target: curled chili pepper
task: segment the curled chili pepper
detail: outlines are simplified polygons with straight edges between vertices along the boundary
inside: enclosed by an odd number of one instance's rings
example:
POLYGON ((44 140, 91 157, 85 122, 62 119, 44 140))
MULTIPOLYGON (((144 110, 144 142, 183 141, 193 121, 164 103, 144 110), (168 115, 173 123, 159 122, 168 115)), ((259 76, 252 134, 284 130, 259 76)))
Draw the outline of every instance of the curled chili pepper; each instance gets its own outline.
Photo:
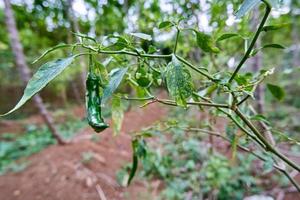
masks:
POLYGON ((86 83, 86 101, 87 119, 89 124, 96 132, 100 132, 109 127, 109 125, 105 123, 101 115, 101 97, 99 92, 100 86, 100 80, 98 76, 96 75, 90 70, 87 76, 86 83))

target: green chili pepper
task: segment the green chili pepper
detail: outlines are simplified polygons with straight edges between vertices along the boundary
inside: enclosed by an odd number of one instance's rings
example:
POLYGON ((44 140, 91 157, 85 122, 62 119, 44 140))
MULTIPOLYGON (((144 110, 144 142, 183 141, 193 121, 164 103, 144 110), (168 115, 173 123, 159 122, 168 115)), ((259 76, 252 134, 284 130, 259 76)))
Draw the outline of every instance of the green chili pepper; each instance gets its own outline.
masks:
POLYGON ((86 101, 87 117, 89 125, 97 132, 100 132, 109 127, 109 125, 105 123, 101 115, 101 97, 99 93, 100 84, 99 79, 96 75, 91 72, 89 72, 87 76, 86 85, 86 101))

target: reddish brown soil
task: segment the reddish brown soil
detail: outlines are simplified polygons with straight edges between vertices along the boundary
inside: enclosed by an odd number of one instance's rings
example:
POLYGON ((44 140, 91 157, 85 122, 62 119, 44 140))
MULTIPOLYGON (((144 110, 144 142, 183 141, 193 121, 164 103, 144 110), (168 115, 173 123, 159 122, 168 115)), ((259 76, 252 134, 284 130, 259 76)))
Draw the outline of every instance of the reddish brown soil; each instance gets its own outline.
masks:
MULTIPOLYGON (((142 109, 138 109, 127 113, 125 117, 122 130, 120 135, 116 137, 112 136, 112 129, 108 129, 101 133, 97 142, 91 140, 93 132, 89 127, 81 131, 71 144, 60 146, 54 145, 29 158, 30 166, 25 170, 19 173, 0 176, 0 200, 78 200, 89 199, 93 200, 132 199, 141 199, 146 190, 142 183, 137 181, 127 188, 123 188, 118 185, 116 181, 115 175, 122 165, 131 161, 131 138, 130 134, 152 124, 161 119, 166 115, 166 110, 158 104, 153 104, 142 109), (83 162, 83 153, 89 152, 93 154, 92 159, 86 163, 83 162)), ((83 115, 80 109, 75 112, 77 116, 83 115)))

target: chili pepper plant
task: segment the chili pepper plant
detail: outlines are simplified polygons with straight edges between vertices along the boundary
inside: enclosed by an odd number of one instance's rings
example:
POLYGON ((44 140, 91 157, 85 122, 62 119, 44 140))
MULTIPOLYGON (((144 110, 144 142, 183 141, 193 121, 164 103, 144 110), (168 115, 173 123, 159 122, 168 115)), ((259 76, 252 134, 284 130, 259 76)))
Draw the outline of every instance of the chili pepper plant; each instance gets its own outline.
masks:
MULTIPOLYGON (((40 91, 51 81, 61 73, 78 57, 86 55, 89 59, 86 83, 86 108, 88 123, 96 132, 100 132, 108 128, 101 115, 102 110, 111 105, 114 130, 119 132, 123 114, 122 101, 143 101, 145 106, 152 103, 158 103, 167 106, 177 106, 186 108, 187 113, 189 107, 199 107, 199 113, 204 109, 215 109, 216 113, 225 115, 243 134, 238 136, 247 138, 251 143, 255 144, 257 149, 266 153, 267 157, 260 155, 237 142, 237 147, 254 155, 259 159, 265 162, 272 160, 273 167, 286 176, 300 193, 300 188, 298 184, 289 174, 290 170, 300 171, 300 166, 286 156, 276 147, 271 134, 272 128, 264 124, 265 130, 258 127, 252 120, 256 112, 249 112, 249 100, 253 98, 254 92, 257 86, 264 83, 265 78, 272 75, 274 69, 262 70, 259 74, 248 76, 239 71, 244 67, 246 61, 257 54, 261 50, 265 48, 284 48, 278 44, 268 44, 255 49, 256 42, 262 33, 267 34, 269 30, 277 30, 278 26, 266 24, 272 8, 274 1, 262 0, 245 0, 236 14, 237 17, 242 17, 257 4, 264 6, 264 14, 258 27, 238 64, 233 70, 227 69, 226 73, 211 71, 204 67, 198 67, 201 63, 193 63, 178 53, 179 39, 184 32, 193 35, 198 46, 203 52, 217 57, 221 47, 219 42, 234 37, 242 37, 237 33, 224 33, 216 39, 209 35, 194 28, 186 27, 182 18, 176 21, 162 21, 157 27, 162 30, 167 29, 172 29, 176 32, 172 52, 163 55, 152 43, 145 51, 137 41, 145 41, 151 44, 152 36, 142 33, 133 33, 126 35, 110 35, 102 37, 100 42, 95 38, 76 32, 76 36, 80 38, 80 42, 73 44, 60 44, 48 50, 32 63, 37 62, 53 51, 64 48, 70 51, 71 55, 67 57, 48 62, 42 65, 33 76, 25 89, 22 97, 15 107, 4 115, 7 115, 17 110, 33 96, 40 91), (136 95, 115 92, 121 83, 126 84, 137 90, 136 95), (169 98, 165 99, 159 98, 153 94, 153 88, 162 87, 168 91, 169 98), (111 62, 117 63, 120 67, 109 68, 111 62), (101 62, 104 57, 108 58, 101 62)), ((145 139, 149 135, 139 134, 132 139, 133 157, 133 163, 128 181, 128 185, 133 178, 138 165, 139 158, 146 156, 145 139)), ((276 98, 281 99, 285 92, 278 86, 268 84, 270 91, 276 98)), ((214 135, 218 133, 191 127, 185 129, 192 131, 205 131, 209 134, 214 135)), ((221 135, 224 140, 229 139, 221 135)))

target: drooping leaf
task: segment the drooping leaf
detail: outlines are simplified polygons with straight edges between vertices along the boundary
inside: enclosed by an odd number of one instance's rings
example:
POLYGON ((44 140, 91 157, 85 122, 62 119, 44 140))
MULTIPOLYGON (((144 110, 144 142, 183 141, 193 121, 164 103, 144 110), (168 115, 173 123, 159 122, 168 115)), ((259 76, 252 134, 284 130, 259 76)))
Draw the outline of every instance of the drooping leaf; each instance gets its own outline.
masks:
POLYGON ((138 165, 138 158, 143 158, 145 157, 147 152, 146 151, 145 145, 146 145, 145 141, 142 139, 135 139, 132 141, 133 159, 132 165, 128 181, 128 185, 130 184, 132 180, 135 175, 138 165))
POLYGON ((281 100, 285 97, 285 93, 283 89, 284 88, 282 88, 279 86, 271 84, 267 84, 267 87, 268 89, 274 97, 280 101, 281 100))
POLYGON ((101 63, 95 60, 94 63, 95 63, 95 67, 99 72, 100 76, 98 77, 100 77, 100 81, 101 85, 107 85, 109 81, 109 78, 107 70, 105 66, 101 63))
POLYGON ((84 34, 79 32, 75 33, 77 32, 73 32, 73 34, 80 38, 89 40, 94 42, 97 43, 96 39, 87 35, 88 34, 84 34))
POLYGON ((114 133, 116 135, 120 133, 122 125, 124 114, 124 105, 123 107, 122 102, 119 96, 114 96, 112 100, 112 105, 111 109, 112 115, 112 121, 114 133))
POLYGON ((115 40, 112 46, 113 48, 114 46, 115 50, 121 50, 129 46, 129 42, 125 37, 116 35, 110 35, 106 38, 109 39, 113 39, 115 40))
POLYGON ((177 56, 173 55, 172 60, 168 65, 166 71, 166 75, 165 73, 166 79, 167 87, 170 94, 175 100, 177 104, 182 106, 186 106, 186 99, 191 96, 192 92, 193 85, 192 82, 191 75, 189 72, 176 57, 177 56))
POLYGON ((172 22, 170 21, 164 21, 160 23, 158 27, 160 28, 158 29, 161 29, 174 26, 172 22))
POLYGON ((265 116, 264 116, 260 114, 257 114, 253 116, 252 115, 250 119, 253 120, 264 122, 265 124, 270 125, 270 123, 265 116))
POLYGON ((110 72, 109 77, 110 79, 108 85, 104 88, 102 100, 102 104, 106 104, 104 103, 111 97, 114 92, 118 87, 127 71, 128 68, 118 68, 114 69, 110 72))
POLYGON ((151 35, 150 35, 143 33, 130 33, 130 35, 131 35, 138 38, 149 41, 153 40, 152 39, 151 35))
POLYGON ((215 45, 214 47, 213 41, 210 35, 208 35, 202 32, 196 31, 196 36, 197 44, 204 52, 213 53, 217 53, 220 51, 215 45))
POLYGON ((279 24, 273 25, 264 26, 262 30, 262 31, 269 32, 267 31, 272 31, 280 29, 288 25, 287 23, 283 24, 279 24))
POLYGON ((127 185, 129 186, 132 180, 135 175, 138 165, 138 158, 134 152, 133 154, 133 158, 132 165, 128 180, 127 185))
POLYGON ((246 13, 252 9, 258 4, 262 1, 260 0, 244 0, 241 6, 237 12, 235 14, 237 18, 239 18, 243 17, 246 13))
POLYGON ((55 50, 62 48, 72 47, 72 46, 71 44, 67 44, 61 43, 63 44, 59 44, 53 47, 52 47, 44 52, 42 55, 35 59, 32 63, 33 64, 37 62, 47 55, 48 54, 55 50))
POLYGON ((263 46, 262 48, 274 48, 281 49, 285 49, 285 47, 279 44, 277 44, 273 43, 275 44, 268 44, 263 46))
POLYGON ((239 34, 235 33, 226 33, 222 35, 217 39, 217 42, 228 39, 234 37, 241 36, 239 34))
POLYGON ((76 56, 72 56, 66 58, 60 59, 46 63, 40 67, 27 84, 22 97, 14 108, 5 114, 0 116, 8 115, 18 109, 23 105, 33 96, 41 90, 51 81, 57 76, 67 67, 71 64, 76 56))
POLYGON ((284 49, 285 49, 285 47, 279 44, 274 44, 276 43, 272 44, 268 44, 261 47, 257 49, 254 49, 251 54, 251 56, 255 56, 260 50, 268 48, 284 49))

